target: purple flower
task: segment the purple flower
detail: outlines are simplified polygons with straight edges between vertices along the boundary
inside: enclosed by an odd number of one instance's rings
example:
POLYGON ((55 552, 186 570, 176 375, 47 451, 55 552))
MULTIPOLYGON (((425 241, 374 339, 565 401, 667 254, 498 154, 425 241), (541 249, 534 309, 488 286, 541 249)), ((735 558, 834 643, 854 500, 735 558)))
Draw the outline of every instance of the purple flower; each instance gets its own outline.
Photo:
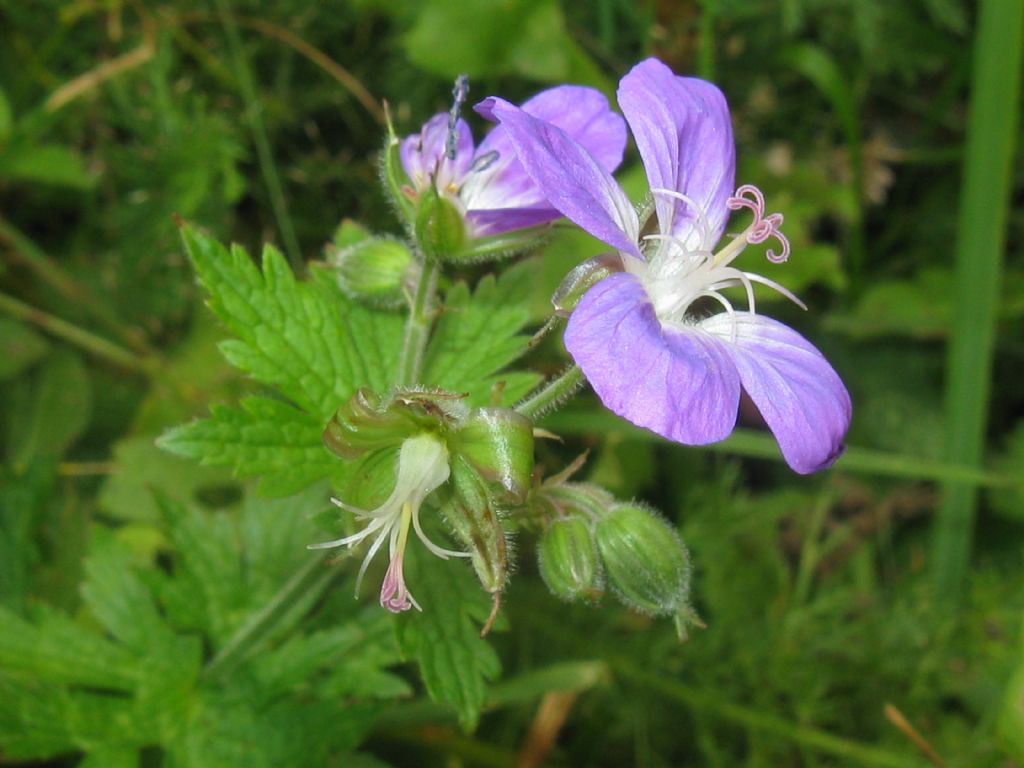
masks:
POLYGON ((606 169, 564 131, 494 97, 476 106, 480 113, 501 123, 523 167, 557 210, 619 252, 623 269, 589 288, 571 315, 565 335, 566 346, 606 406, 632 422, 682 444, 705 444, 725 439, 735 427, 741 391, 747 392, 774 434, 789 465, 801 474, 829 467, 842 452, 852 406, 842 381, 820 352, 792 328, 755 313, 753 282, 766 285, 801 303, 774 281, 731 265, 746 245, 776 237, 782 249, 766 253, 770 261, 786 260, 790 244, 780 232, 781 214, 765 215, 761 191, 747 184, 734 192, 735 152, 729 113, 723 94, 713 85, 699 79, 678 77, 659 61, 648 58, 621 80, 617 98, 636 140, 651 186, 658 231, 642 236, 637 212, 606 169), (715 253, 731 210, 751 209, 754 222, 715 253), (722 292, 729 287, 744 288, 749 310, 737 311, 722 292), (706 317, 703 304, 719 305, 723 311, 706 317))
MULTIPOLYGON (((449 119, 448 113, 440 113, 431 118, 418 133, 407 137, 400 144, 401 163, 412 184, 412 194, 417 194, 433 185, 464 211, 473 236, 482 237, 542 224, 561 217, 561 213, 551 206, 517 159, 505 130, 500 126, 495 127, 475 150, 472 135, 467 124, 459 118, 455 126, 454 159, 446 154, 449 119)), ((578 86, 561 86, 541 92, 523 104, 521 109, 529 115, 557 126, 581 145, 606 172, 614 171, 621 162, 627 138, 624 120, 610 109, 605 97, 594 89, 578 86)))

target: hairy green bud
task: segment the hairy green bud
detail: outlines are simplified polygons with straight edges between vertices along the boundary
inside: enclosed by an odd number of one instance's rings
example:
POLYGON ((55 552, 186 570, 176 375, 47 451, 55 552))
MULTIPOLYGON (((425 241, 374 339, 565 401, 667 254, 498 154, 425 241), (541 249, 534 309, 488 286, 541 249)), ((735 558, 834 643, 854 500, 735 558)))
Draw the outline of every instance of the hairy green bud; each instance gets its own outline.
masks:
POLYGON ((538 544, 538 562, 540 574, 551 592, 558 597, 567 601, 585 600, 594 601, 603 594, 603 580, 604 572, 599 558, 590 523, 586 520, 578 517, 568 517, 556 520, 545 530, 538 544))
MULTIPOLYGON (((346 295, 373 305, 385 307, 396 307, 402 304, 416 273, 417 266, 413 255, 405 243, 391 238, 369 236, 343 246, 333 245, 328 247, 327 256, 336 271, 338 285, 346 295)), ((346 240, 351 240, 352 232, 338 232, 346 240)))
POLYGON ((414 228, 416 239, 424 253, 429 257, 441 260, 457 259, 466 244, 467 238, 466 224, 463 211, 449 198, 439 193, 431 186, 420 195, 417 208, 414 228))
POLYGON ((674 615, 687 610, 690 579, 690 566, 688 553, 677 531, 653 511, 634 503, 615 506, 595 525, 596 542, 610 585, 621 600, 632 608, 655 615, 674 615))
POLYGON ((482 408, 473 411, 458 427, 451 437, 450 449, 464 458, 490 487, 491 492, 501 504, 517 504, 522 502, 530 488, 534 463, 534 444, 533 425, 528 419, 512 409, 504 408, 482 408))

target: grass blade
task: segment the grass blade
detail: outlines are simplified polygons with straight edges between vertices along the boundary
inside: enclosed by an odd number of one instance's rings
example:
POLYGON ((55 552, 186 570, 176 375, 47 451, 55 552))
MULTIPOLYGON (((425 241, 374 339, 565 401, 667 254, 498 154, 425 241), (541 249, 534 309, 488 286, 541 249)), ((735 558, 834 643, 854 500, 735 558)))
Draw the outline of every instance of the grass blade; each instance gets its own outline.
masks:
MULTIPOLYGON (((962 187, 955 252, 955 286, 953 332, 948 350, 946 402, 947 460, 960 466, 981 467, 983 456, 1007 216, 1018 114, 1024 0, 984 0, 980 5, 975 43, 962 187)), ((961 592, 967 571, 977 499, 975 487, 962 481, 947 484, 933 533, 931 570, 937 592, 954 600, 961 592)))

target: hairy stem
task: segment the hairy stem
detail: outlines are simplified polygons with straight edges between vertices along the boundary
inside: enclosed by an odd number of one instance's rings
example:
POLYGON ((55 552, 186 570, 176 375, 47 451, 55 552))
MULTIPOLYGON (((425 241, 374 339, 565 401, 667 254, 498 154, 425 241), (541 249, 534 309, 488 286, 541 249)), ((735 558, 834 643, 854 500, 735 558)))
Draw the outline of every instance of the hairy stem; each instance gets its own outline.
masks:
POLYGON ((422 364, 432 325, 437 282, 437 265, 431 258, 424 258, 421 271, 410 306, 399 364, 397 383, 401 386, 410 386, 417 382, 422 373, 422 364))
POLYGON ((580 388, 585 380, 582 370, 574 364, 567 368, 559 375, 540 387, 525 399, 515 406, 515 410, 528 418, 534 419, 559 406, 580 388))

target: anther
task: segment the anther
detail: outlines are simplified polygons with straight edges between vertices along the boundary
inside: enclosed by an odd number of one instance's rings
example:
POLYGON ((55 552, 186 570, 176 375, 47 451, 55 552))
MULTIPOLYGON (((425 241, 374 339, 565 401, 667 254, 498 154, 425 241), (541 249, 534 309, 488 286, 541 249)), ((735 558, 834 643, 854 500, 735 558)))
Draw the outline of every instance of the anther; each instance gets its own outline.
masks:
POLYGON ((485 171, 494 164, 500 157, 498 150, 491 150, 475 158, 469 170, 472 173, 485 171))
POLYGON ((448 128, 446 140, 446 156, 450 161, 456 159, 458 138, 457 125, 462 106, 468 97, 469 89, 469 82, 468 75, 462 74, 456 78, 453 90, 453 103, 448 115, 448 128))

